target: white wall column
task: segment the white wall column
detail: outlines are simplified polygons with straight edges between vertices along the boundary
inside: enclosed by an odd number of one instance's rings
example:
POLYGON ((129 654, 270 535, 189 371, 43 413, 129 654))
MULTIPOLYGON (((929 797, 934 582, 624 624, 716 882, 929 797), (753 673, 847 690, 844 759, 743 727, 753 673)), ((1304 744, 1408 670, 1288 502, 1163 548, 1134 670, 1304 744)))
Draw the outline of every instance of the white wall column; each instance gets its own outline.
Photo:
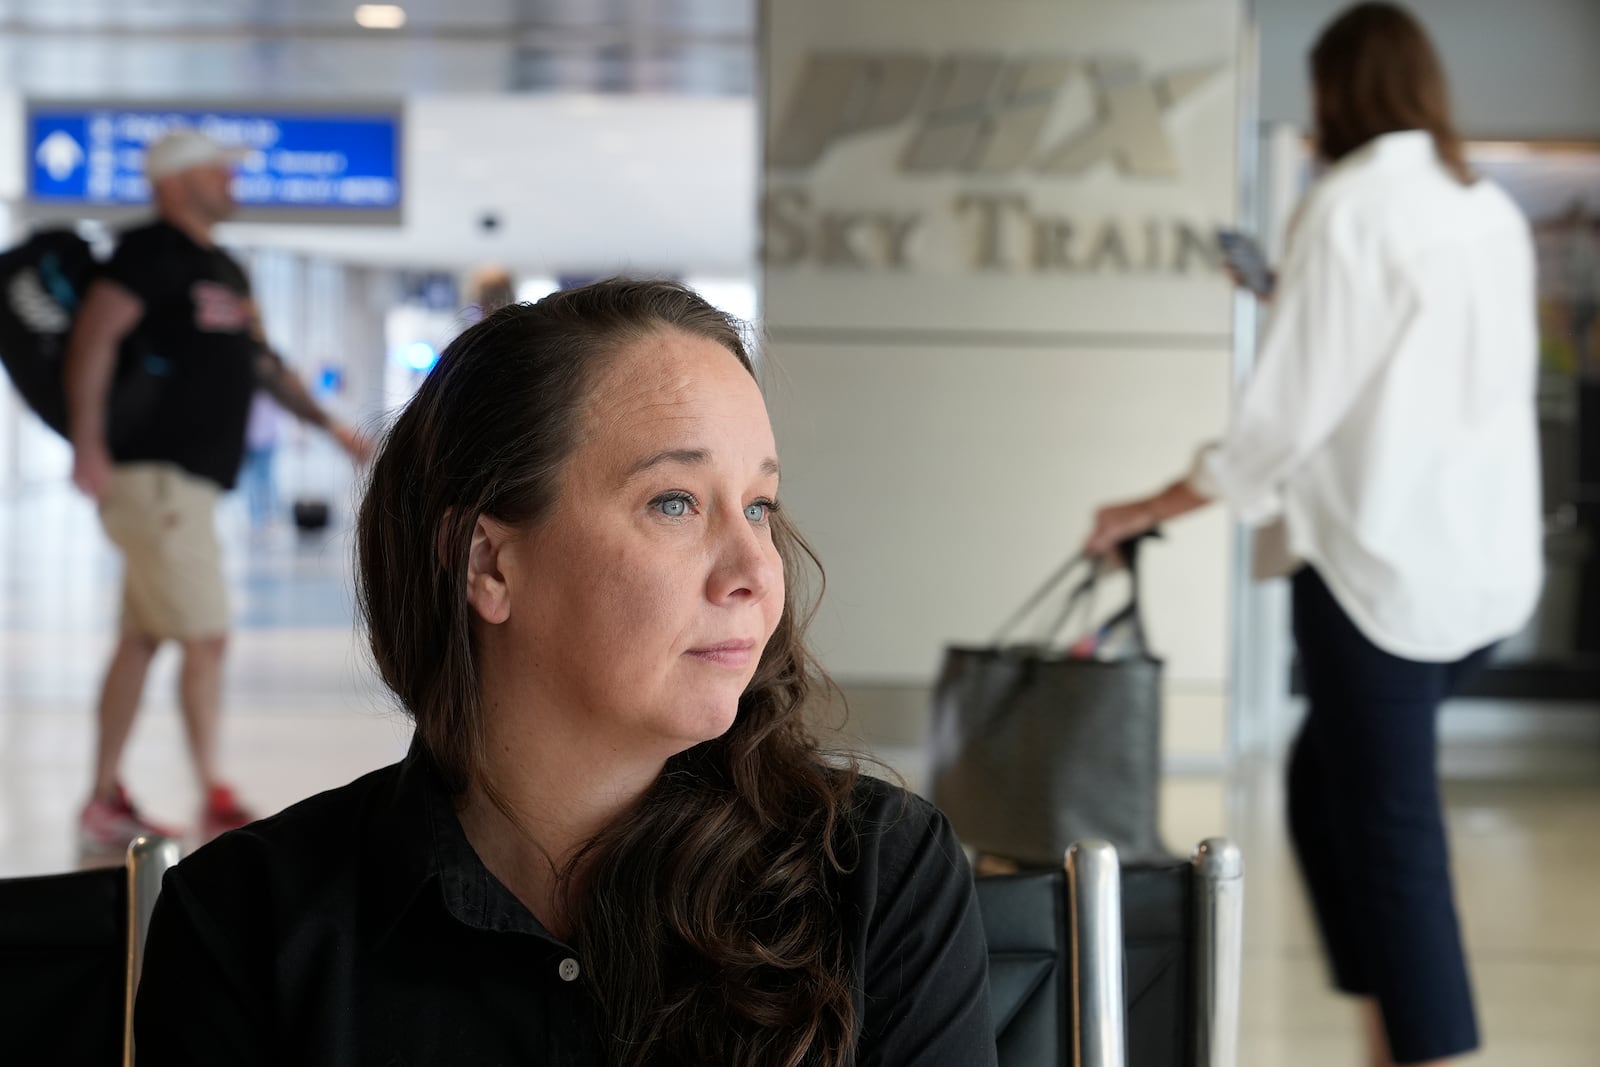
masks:
MULTIPOLYGON (((813 634, 826 665, 852 696, 856 713, 895 712, 909 741, 946 643, 979 642, 1083 539, 1095 504, 1155 489, 1187 467, 1193 448, 1225 427, 1230 391, 1232 295, 1211 254, 1214 229, 1236 217, 1242 6, 1234 0, 1110 2, 770 0, 765 9, 764 308, 771 341, 768 389, 783 459, 785 501, 828 567, 828 595, 813 634)), ((1168 756, 1214 762, 1225 754, 1229 564, 1227 518, 1218 512, 1180 524, 1147 553, 1151 633, 1169 668, 1168 756)))

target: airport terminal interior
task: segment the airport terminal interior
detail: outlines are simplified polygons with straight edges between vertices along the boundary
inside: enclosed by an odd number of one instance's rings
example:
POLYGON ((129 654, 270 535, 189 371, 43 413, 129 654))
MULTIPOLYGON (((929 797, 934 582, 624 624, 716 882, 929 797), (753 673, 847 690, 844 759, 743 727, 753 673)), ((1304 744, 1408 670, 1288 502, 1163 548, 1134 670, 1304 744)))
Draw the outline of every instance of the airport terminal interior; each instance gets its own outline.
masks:
MULTIPOLYGON (((784 511, 810 539, 829 577, 812 640, 849 713, 818 715, 829 738, 870 755, 936 801, 934 690, 947 648, 980 645, 1086 537, 1097 505, 1158 489, 1225 427, 1265 312, 1229 284, 1212 236, 1219 227, 1255 234, 1274 262, 1313 171, 1305 55, 1340 0, 400 0, 8 0, 0 6, 0 231, 10 249, 45 227, 68 227, 104 257, 123 228, 148 216, 142 150, 174 122, 251 151, 234 191, 242 210, 216 234, 249 274, 267 339, 333 416, 378 438, 495 289, 524 301, 620 273, 679 279, 748 325, 784 468, 784 511)), ((1475 989, 1485 1067, 1589 1067, 1600 1062, 1600 436, 1600 8, 1593 0, 1410 0, 1441 50, 1470 166, 1500 184, 1528 218, 1537 254, 1544 585, 1532 617, 1441 715, 1439 764, 1456 894, 1475 989)), ((1231 837, 1246 864, 1237 1067, 1367 1067, 1353 1006, 1331 988, 1284 821, 1286 757, 1305 706, 1282 578, 1252 579, 1260 539, 1217 510, 1172 522, 1140 551, 1139 592, 1151 650, 1161 658, 1159 835, 1178 857, 1207 837, 1231 837)), ((353 529, 365 471, 323 435, 270 407, 253 426, 247 472, 216 508, 231 626, 223 684, 220 767, 244 805, 263 816, 405 757, 412 726, 378 679, 356 611, 353 529)), ((73 452, 7 385, 0 393, 0 879, 78 869, 78 818, 91 786, 98 694, 118 632, 124 561, 72 480, 73 452)), ((148 816, 200 847, 200 792, 185 747, 175 648, 157 653, 121 777, 148 816)), ((1130 586, 1113 577, 1098 606, 1114 610, 1130 586)))

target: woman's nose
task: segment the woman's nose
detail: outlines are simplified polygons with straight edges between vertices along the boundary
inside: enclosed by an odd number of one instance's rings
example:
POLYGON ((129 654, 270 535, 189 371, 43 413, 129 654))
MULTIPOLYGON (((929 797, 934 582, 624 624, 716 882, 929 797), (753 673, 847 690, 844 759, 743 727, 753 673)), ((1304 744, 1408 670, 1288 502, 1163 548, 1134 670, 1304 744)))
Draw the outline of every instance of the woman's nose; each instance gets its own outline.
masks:
POLYGON ((751 524, 741 509, 735 518, 723 524, 724 528, 718 547, 717 561, 710 579, 709 597, 715 602, 743 598, 759 601, 767 596, 781 579, 780 565, 766 531, 751 524))

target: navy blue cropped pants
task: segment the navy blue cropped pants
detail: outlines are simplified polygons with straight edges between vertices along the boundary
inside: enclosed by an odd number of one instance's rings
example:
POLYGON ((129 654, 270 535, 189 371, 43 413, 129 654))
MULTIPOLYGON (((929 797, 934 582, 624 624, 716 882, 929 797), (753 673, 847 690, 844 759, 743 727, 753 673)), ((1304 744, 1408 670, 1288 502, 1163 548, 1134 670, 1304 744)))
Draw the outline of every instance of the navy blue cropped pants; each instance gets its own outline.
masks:
POLYGON ((1487 656, 1487 648, 1453 664, 1416 662, 1391 655, 1372 644, 1349 619, 1315 571, 1307 567, 1293 581, 1294 628, 1310 710, 1293 748, 1288 785, 1290 830, 1336 986, 1347 993, 1374 997, 1380 1005, 1394 1060, 1403 1065, 1456 1056, 1477 1047, 1478 1033, 1470 983, 1455 908, 1437 773, 1437 715, 1440 704, 1487 656))

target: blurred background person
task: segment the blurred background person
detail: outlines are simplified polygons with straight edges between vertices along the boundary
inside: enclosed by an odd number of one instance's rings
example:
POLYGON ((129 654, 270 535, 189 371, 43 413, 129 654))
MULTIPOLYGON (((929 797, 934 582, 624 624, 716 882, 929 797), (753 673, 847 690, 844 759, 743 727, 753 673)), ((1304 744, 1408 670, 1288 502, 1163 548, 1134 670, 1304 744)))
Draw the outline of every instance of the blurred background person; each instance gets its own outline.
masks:
POLYGON ((1453 895, 1436 768, 1438 707, 1491 649, 1527 622, 1541 589, 1542 562, 1535 396, 1537 348, 1533 241, 1526 221, 1502 190, 1470 173, 1452 123, 1443 69, 1421 24, 1395 5, 1368 2, 1348 10, 1325 29, 1310 55, 1318 152, 1329 169, 1307 196, 1291 233, 1254 374, 1223 443, 1203 449, 1192 472, 1155 496, 1101 509, 1086 548, 1104 554, 1122 539, 1221 499, 1253 526, 1281 516, 1293 561, 1293 624, 1310 703, 1289 766, 1289 827, 1337 988, 1363 999, 1371 1065, 1439 1063, 1474 1049, 1480 1040, 1453 895))
POLYGON ((162 641, 178 641, 183 648, 180 703, 192 761, 202 790, 201 836, 209 836, 252 819, 220 777, 216 762, 217 730, 229 616, 214 514, 217 497, 235 484, 246 446, 246 421, 258 386, 300 418, 327 430, 353 458, 365 458, 369 447, 356 431, 331 419, 279 357, 267 349, 247 277, 237 262, 213 242, 213 228, 237 208, 230 189, 234 156, 196 131, 178 128, 150 146, 145 162, 158 219, 124 233, 102 275, 88 290, 74 324, 65 362, 75 485, 98 504, 104 529, 125 557, 121 634, 107 669, 99 703, 97 752, 90 795, 79 816, 80 846, 86 851, 121 850, 135 835, 160 830, 142 817, 117 779, 121 757, 137 713, 148 668, 162 641), (159 402, 144 424, 113 456, 105 436, 107 397, 120 345, 135 330, 168 369, 159 402))
POLYGON ((275 475, 275 458, 279 440, 280 408, 267 391, 258 389, 252 398, 246 426, 246 447, 239 477, 244 494, 251 527, 259 532, 272 524, 277 512, 277 499, 275 475))
POLYGON ((515 285, 512 276, 507 269, 499 265, 489 265, 480 269, 473 275, 469 291, 469 304, 478 320, 487 317, 500 308, 516 301, 515 285))

